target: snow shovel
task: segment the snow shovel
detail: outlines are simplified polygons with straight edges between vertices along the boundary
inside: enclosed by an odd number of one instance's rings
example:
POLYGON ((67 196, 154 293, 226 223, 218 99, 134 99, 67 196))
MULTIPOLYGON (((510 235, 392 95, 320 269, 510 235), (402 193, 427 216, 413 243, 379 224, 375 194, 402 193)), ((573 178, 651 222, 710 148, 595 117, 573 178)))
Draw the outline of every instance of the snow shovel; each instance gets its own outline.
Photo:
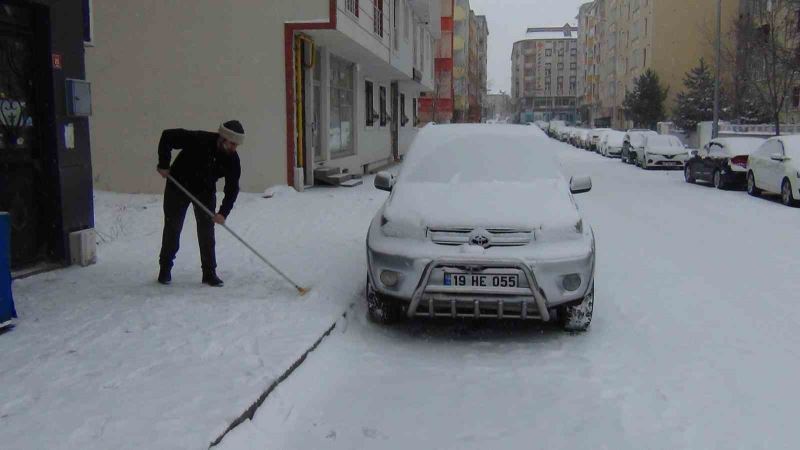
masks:
MULTIPOLYGON (((271 263, 263 256, 236 233, 225 224, 219 224, 224 228, 246 247, 266 264, 293 286, 297 290, 301 296, 307 294, 310 290, 310 288, 304 288, 300 286, 271 263)), ((168 180, 177 186, 181 191, 187 195, 196 206, 198 206, 213 220, 215 214, 211 211, 182 185, 171 175, 167 175, 168 180)))

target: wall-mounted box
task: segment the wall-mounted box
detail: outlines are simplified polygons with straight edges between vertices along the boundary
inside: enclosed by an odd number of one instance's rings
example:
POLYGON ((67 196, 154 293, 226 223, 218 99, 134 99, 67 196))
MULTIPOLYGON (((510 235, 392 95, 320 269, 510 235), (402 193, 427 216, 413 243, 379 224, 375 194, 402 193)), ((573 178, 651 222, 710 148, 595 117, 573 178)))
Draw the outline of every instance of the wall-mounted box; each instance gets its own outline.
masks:
POLYGON ((71 79, 66 79, 66 97, 67 113, 69 116, 82 117, 89 117, 92 113, 91 90, 91 83, 85 80, 71 79))

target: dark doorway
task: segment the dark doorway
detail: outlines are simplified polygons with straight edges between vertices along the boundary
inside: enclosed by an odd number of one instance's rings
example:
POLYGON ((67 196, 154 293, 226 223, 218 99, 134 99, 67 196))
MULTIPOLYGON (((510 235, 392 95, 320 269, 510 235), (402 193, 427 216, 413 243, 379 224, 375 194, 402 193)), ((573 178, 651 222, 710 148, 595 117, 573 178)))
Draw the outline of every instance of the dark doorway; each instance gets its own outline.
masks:
POLYGON ((41 92, 37 92, 37 58, 34 31, 35 8, 25 3, 4 1, 0 6, 0 209, 11 213, 11 265, 12 269, 36 263, 46 255, 46 242, 43 231, 47 226, 42 209, 42 197, 47 189, 43 184, 44 156, 44 145, 40 128, 44 125, 41 115, 41 92))
POLYGON ((400 125, 399 96, 399 87, 398 82, 393 82, 391 85, 390 95, 391 99, 391 105, 392 111, 391 115, 392 119, 391 124, 391 140, 392 156, 395 161, 399 161, 399 131, 400 125))

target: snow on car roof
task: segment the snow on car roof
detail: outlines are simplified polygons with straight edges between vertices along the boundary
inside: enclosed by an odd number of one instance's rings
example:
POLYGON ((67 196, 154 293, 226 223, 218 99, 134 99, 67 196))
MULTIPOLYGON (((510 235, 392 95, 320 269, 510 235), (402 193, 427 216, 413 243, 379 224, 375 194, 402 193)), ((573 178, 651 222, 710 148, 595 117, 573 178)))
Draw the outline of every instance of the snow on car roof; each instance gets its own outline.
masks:
POLYGON ((507 125, 460 124, 427 126, 416 137, 405 159, 400 175, 401 179, 406 182, 460 183, 481 182, 526 182, 544 178, 558 178, 562 176, 552 145, 542 132, 534 127, 507 125))
POLYGON ((747 155, 751 154, 758 149, 765 140, 761 138, 745 137, 733 137, 731 138, 720 138, 712 140, 712 143, 717 142, 723 145, 726 150, 731 154, 740 155, 747 155))
POLYGON ((682 147, 683 145, 677 137, 670 135, 658 135, 654 136, 646 136, 647 145, 653 147, 682 147))

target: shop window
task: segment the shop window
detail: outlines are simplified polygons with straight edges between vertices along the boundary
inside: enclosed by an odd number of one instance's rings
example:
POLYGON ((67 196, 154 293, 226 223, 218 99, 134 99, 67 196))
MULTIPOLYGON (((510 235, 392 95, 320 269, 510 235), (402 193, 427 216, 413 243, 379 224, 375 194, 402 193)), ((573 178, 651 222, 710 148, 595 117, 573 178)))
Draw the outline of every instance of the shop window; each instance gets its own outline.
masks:
POLYGON ((386 87, 382 86, 379 89, 379 100, 380 104, 379 108, 380 120, 380 126, 382 127, 386 126, 389 120, 389 116, 387 108, 387 92, 386 87))
POLYGON ((354 96, 353 85, 354 69, 353 64, 332 56, 330 62, 330 105, 329 150, 333 158, 354 154, 353 133, 354 113, 353 102, 354 96))
POLYGON ((93 44, 93 19, 92 0, 82 0, 83 16, 83 37, 84 43, 89 45, 93 44))
POLYGON ((365 109, 364 111, 366 120, 364 124, 368 127, 374 126, 376 114, 374 110, 374 84, 370 81, 365 81, 365 109))

